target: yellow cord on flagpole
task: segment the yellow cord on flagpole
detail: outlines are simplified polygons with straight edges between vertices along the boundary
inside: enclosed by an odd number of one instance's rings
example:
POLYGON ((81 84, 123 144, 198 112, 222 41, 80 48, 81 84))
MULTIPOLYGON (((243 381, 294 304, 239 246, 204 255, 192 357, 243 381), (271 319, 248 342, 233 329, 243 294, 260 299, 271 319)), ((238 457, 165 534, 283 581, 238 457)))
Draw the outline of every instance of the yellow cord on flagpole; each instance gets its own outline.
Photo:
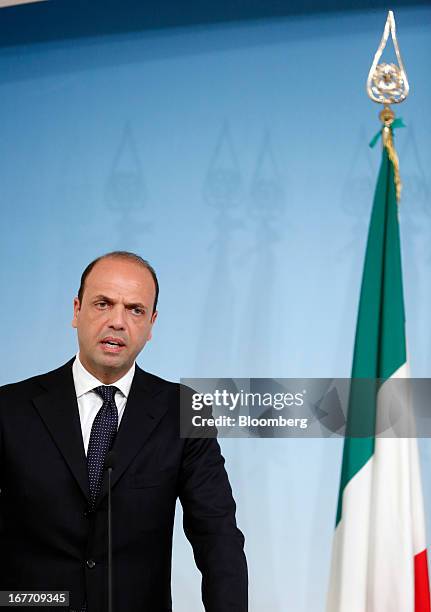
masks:
POLYGON ((394 178, 396 189, 396 197, 398 202, 400 201, 402 185, 399 168, 399 159, 394 145, 392 129, 391 126, 395 118, 395 114, 389 107, 385 107, 379 114, 380 119, 383 124, 382 135, 382 141, 394 168, 394 178))

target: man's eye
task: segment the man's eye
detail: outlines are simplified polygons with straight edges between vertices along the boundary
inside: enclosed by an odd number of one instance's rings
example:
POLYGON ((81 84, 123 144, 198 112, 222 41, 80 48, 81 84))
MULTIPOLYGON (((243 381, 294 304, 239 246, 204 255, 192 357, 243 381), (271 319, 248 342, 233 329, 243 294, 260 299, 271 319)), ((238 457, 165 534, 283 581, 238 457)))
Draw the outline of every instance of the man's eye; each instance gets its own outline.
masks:
POLYGON ((144 314, 144 310, 140 308, 137 307, 132 309, 132 313, 139 316, 144 314))
POLYGON ((99 301, 101 302, 97 302, 96 305, 99 309, 105 309, 107 306, 107 302, 103 301, 99 301))

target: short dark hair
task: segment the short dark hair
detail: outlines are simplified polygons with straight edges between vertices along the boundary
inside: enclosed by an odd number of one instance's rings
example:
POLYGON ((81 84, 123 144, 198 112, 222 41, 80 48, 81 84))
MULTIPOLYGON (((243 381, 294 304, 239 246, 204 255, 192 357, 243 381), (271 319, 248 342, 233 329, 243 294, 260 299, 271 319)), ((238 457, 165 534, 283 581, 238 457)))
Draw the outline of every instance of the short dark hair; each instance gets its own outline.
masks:
POLYGON ((85 269, 82 274, 78 294, 78 298, 81 305, 85 286, 85 282, 87 277, 93 268, 99 261, 110 258, 126 260, 131 261, 140 265, 146 269, 152 276, 155 286, 155 298, 153 308, 153 315, 156 310, 158 301, 159 291, 159 285, 156 273, 154 269, 149 262, 144 259, 140 256, 132 252, 124 251, 113 251, 100 256, 91 262, 85 269))

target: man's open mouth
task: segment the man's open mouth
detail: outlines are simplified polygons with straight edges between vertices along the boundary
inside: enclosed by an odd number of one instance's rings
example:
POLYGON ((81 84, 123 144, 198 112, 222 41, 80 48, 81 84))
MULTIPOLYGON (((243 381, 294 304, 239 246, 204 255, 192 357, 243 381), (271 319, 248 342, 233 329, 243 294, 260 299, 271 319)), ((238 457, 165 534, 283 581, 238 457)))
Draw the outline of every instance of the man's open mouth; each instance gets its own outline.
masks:
POLYGON ((120 339, 106 338, 101 341, 101 344, 107 347, 116 348, 120 348, 125 346, 125 342, 120 339))

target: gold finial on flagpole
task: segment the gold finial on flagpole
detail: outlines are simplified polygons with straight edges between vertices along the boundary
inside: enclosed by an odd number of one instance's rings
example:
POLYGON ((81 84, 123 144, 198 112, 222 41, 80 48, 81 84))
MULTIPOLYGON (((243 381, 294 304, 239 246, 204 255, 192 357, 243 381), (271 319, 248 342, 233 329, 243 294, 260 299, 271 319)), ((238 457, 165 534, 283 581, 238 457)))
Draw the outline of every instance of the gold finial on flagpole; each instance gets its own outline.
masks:
POLYGON ((376 53, 367 78, 367 93, 371 100, 384 105, 383 110, 378 114, 383 125, 382 136, 383 145, 386 149, 389 157, 393 164, 397 200, 399 201, 402 187, 399 170, 399 160, 394 145, 392 131, 392 125, 395 118, 395 114, 389 105, 403 102, 409 94, 409 85, 407 75, 405 71, 396 36, 396 25, 393 11, 389 11, 385 25, 383 35, 376 53), (378 63, 388 42, 390 34, 392 40, 398 64, 390 63, 378 63))
POLYGON ((387 105, 400 103, 405 100, 409 92, 409 85, 407 77, 400 52, 396 35, 396 25, 393 11, 389 11, 385 25, 383 35, 369 72, 367 80, 367 92, 370 98, 375 102, 387 105), (378 63, 386 46, 390 33, 391 35, 398 64, 390 63, 378 63))

